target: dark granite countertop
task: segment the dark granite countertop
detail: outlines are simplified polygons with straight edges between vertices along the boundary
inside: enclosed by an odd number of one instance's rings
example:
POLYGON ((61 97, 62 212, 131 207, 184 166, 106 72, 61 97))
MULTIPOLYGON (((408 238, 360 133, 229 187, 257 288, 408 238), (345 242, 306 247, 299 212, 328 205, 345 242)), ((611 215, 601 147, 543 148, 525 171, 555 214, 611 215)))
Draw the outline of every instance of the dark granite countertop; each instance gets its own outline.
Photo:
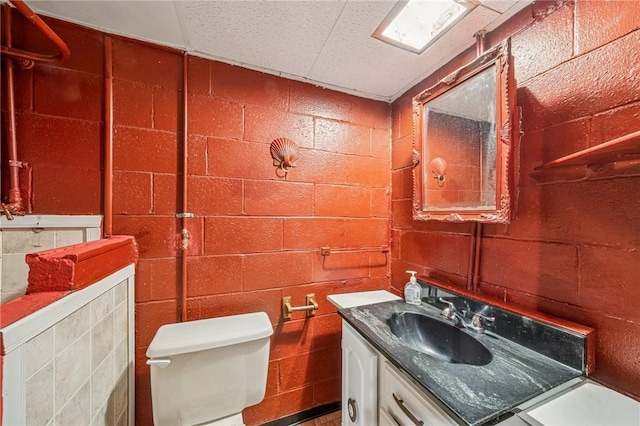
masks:
POLYGON ((493 358, 489 364, 481 366, 449 363, 429 356, 406 345, 392 333, 386 321, 395 312, 417 312, 446 322, 436 307, 424 303, 419 306, 408 305, 403 301, 392 301, 339 310, 338 313, 372 345, 428 395, 433 396, 458 421, 472 426, 494 423, 520 404, 553 388, 571 379, 582 375, 582 371, 570 367, 532 350, 490 332, 480 334, 464 331, 478 340, 491 351, 493 358))

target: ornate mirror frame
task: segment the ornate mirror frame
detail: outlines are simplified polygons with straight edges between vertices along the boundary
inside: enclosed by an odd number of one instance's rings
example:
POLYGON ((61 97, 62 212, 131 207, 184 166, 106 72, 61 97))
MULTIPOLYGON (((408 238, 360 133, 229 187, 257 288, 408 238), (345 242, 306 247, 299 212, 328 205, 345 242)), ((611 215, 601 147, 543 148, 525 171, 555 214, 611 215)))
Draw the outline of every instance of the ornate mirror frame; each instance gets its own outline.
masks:
MULTIPOLYGON (((516 140, 515 135, 519 134, 519 124, 516 100, 516 85, 513 68, 513 60, 510 50, 510 40, 506 40, 439 81, 413 98, 413 204, 412 211, 414 220, 436 220, 454 222, 474 221, 488 223, 509 223, 511 218, 511 208, 510 187, 512 183, 512 172, 509 168, 512 143, 516 140), (431 166, 423 158, 427 149, 425 118, 426 104, 450 90, 465 83, 468 79, 491 67, 495 67, 496 74, 495 111, 495 168, 495 188, 496 192, 495 209, 483 207, 460 208, 459 206, 430 208, 426 203, 425 191, 427 182, 422 182, 431 174, 425 169, 431 166)), ((430 163, 443 159, 434 159, 430 163)), ((480 98, 477 102, 483 102, 480 98)))

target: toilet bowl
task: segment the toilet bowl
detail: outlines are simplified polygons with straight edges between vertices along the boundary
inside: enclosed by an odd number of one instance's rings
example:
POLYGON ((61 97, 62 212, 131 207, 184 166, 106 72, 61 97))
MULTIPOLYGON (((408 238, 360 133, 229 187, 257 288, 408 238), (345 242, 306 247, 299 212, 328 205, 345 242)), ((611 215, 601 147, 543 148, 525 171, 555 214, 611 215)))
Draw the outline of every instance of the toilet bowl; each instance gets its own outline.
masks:
POLYGON ((253 313, 165 325, 159 328, 146 353, 150 367, 153 418, 155 426, 197 425, 236 426, 243 425, 242 409, 261 402, 265 393, 268 367, 270 340, 273 330, 268 317, 264 312, 253 313))

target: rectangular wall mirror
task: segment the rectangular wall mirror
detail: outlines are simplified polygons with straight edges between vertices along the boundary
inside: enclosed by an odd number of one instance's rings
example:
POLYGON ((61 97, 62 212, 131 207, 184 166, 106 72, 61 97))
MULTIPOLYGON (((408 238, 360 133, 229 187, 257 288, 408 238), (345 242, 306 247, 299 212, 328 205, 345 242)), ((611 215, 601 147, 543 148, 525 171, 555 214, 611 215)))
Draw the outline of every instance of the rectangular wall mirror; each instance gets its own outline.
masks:
POLYGON ((517 117, 516 104, 516 87, 509 41, 507 40, 483 54, 470 63, 460 68, 413 98, 414 116, 414 171, 413 218, 420 220, 440 220, 457 222, 470 221, 497 223, 508 223, 510 219, 510 148, 514 139, 514 124, 517 117))

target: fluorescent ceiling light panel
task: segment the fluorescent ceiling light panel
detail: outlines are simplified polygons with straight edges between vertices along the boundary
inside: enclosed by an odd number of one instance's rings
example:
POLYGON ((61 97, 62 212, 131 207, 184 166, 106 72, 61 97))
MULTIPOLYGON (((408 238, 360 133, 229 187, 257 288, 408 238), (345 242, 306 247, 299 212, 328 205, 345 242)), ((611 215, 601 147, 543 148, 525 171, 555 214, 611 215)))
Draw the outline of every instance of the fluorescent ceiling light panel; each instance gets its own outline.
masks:
POLYGON ((423 52, 429 44, 435 41, 450 27, 475 7, 475 4, 459 0, 411 0, 398 2, 372 35, 372 36, 395 46, 418 54, 423 52))

